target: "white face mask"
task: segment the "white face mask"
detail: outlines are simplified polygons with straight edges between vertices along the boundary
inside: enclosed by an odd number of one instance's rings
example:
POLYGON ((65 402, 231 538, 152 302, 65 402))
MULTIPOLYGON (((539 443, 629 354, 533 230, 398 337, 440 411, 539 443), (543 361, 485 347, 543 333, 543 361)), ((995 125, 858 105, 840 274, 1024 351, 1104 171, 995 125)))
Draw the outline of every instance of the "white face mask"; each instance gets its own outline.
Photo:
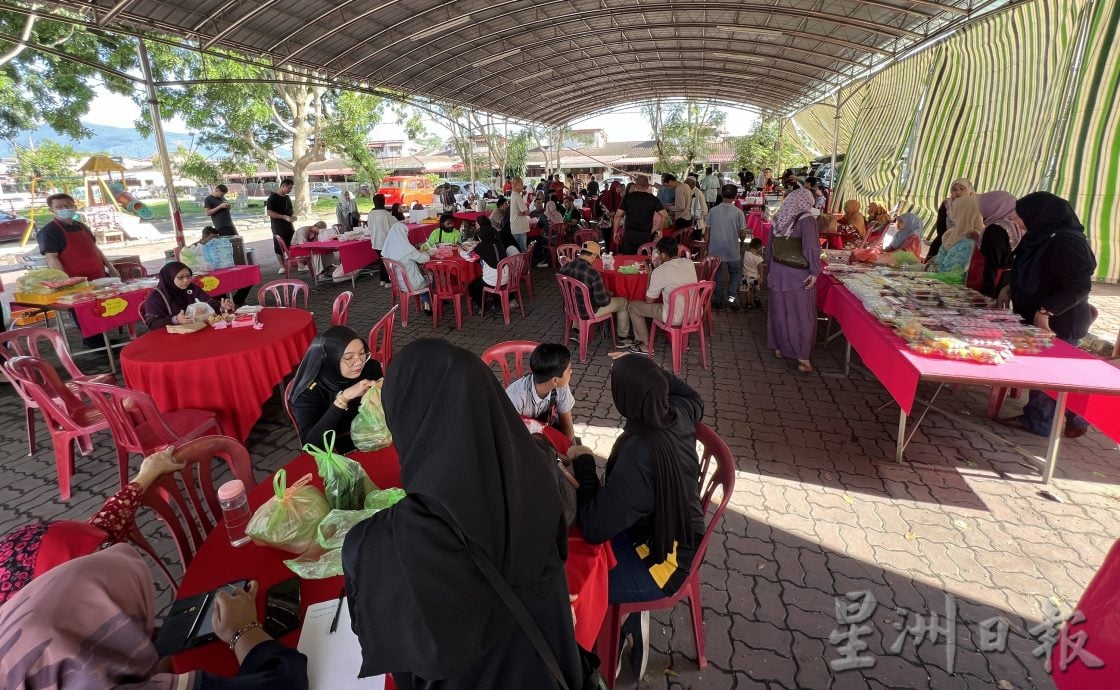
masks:
POLYGON ((64 220, 72 220, 76 218, 77 214, 77 209, 62 208, 64 209, 57 209, 54 213, 59 219, 64 220))

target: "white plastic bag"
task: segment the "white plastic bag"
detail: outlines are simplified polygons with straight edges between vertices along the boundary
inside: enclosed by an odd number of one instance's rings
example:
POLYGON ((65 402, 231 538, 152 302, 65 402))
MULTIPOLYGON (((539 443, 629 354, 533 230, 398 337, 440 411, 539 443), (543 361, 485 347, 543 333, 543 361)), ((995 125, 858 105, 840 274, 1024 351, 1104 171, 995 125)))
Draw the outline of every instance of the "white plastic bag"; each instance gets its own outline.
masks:
POLYGON ((215 311, 209 304, 200 301, 196 299, 195 303, 188 305, 185 311, 186 315, 197 320, 200 319, 205 319, 215 315, 215 311))

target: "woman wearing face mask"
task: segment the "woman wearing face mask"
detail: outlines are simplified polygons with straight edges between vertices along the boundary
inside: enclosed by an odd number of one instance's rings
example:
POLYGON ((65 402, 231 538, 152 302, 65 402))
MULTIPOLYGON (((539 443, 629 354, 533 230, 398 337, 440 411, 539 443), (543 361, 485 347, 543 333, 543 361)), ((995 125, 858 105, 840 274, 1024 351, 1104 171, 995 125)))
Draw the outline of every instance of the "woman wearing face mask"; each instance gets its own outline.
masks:
POLYGON ((358 413, 361 396, 383 376, 380 362, 371 358, 365 342, 351 329, 345 326, 334 326, 315 338, 299 366, 288 395, 289 407, 297 425, 300 442, 322 445, 324 433, 331 429, 336 432, 335 452, 346 453, 355 449, 350 433, 351 423, 358 413))
POLYGON ((186 309, 197 301, 207 304, 217 313, 223 308, 231 311, 234 307, 233 301, 227 298, 220 300, 212 298, 198 286, 193 283, 193 274, 190 268, 181 262, 170 262, 161 269, 159 275, 159 284, 149 295, 141 307, 141 315, 150 331, 173 324, 192 324, 196 319, 186 314, 186 309))

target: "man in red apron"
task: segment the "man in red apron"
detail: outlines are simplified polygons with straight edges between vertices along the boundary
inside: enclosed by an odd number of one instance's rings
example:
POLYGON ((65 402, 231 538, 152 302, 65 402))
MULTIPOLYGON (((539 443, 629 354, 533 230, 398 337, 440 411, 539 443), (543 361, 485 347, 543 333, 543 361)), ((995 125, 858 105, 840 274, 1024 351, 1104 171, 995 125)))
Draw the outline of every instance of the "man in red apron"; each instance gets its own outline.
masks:
MULTIPOLYGON (((94 236, 88 227, 75 219, 77 206, 73 198, 66 194, 54 194, 47 198, 47 206, 54 216, 53 220, 38 230, 39 247, 50 268, 62 270, 70 277, 84 277, 90 280, 111 276, 118 276, 117 271, 97 246, 94 236)), ((103 339, 99 336, 82 340, 88 348, 103 346, 103 339)))

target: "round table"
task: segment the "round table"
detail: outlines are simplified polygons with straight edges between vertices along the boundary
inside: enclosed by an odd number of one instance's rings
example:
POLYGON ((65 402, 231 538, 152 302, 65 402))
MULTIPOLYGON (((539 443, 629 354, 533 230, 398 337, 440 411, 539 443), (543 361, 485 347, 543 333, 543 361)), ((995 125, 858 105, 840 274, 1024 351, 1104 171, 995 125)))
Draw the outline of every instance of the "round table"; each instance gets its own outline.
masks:
POLYGON ((632 301, 643 301, 649 286, 649 273, 628 274, 620 273, 616 269, 626 265, 642 262, 649 257, 637 255, 615 255, 615 269, 609 270, 599 268, 605 286, 612 296, 620 296, 632 301))
MULTIPOLYGON (((182 598, 210 591, 226 583, 241 579, 256 579, 259 583, 258 614, 263 618, 268 587, 293 577, 282 561, 295 557, 287 552, 250 543, 238 548, 230 545, 224 527, 220 522, 197 551, 183 578, 178 594, 182 598)), ((569 537, 569 552, 566 569, 570 593, 578 595, 573 603, 577 616, 576 639, 587 649, 592 649, 607 608, 608 571, 616 564, 609 544, 591 545, 574 531, 569 537)), ((176 654, 172 659, 174 670, 179 673, 200 669, 219 675, 234 676, 238 669, 236 658, 226 645, 216 642, 176 654)), ((400 487, 400 468, 395 446, 377 451, 354 451, 348 455, 359 462, 378 488, 400 487)), ((337 598, 344 579, 339 577, 317 580, 300 580, 301 619, 309 605, 337 598)), ((284 466, 289 484, 310 472, 313 486, 323 488, 314 460, 304 453, 284 466)), ((249 492, 249 504, 255 510, 274 494, 271 475, 249 492)), ((294 648, 298 643, 299 630, 279 639, 284 644, 294 648)), ((387 690, 393 687, 391 679, 387 679, 387 690)))
POLYGON ((161 328, 144 335, 126 346, 121 353, 122 369, 127 386, 150 394, 161 411, 168 412, 186 408, 209 410, 215 412, 225 434, 244 441, 260 416, 262 404, 271 396, 275 386, 298 365, 317 331, 312 314, 304 309, 265 308, 258 316, 263 329, 244 328, 206 329, 191 334, 171 334, 161 328))

